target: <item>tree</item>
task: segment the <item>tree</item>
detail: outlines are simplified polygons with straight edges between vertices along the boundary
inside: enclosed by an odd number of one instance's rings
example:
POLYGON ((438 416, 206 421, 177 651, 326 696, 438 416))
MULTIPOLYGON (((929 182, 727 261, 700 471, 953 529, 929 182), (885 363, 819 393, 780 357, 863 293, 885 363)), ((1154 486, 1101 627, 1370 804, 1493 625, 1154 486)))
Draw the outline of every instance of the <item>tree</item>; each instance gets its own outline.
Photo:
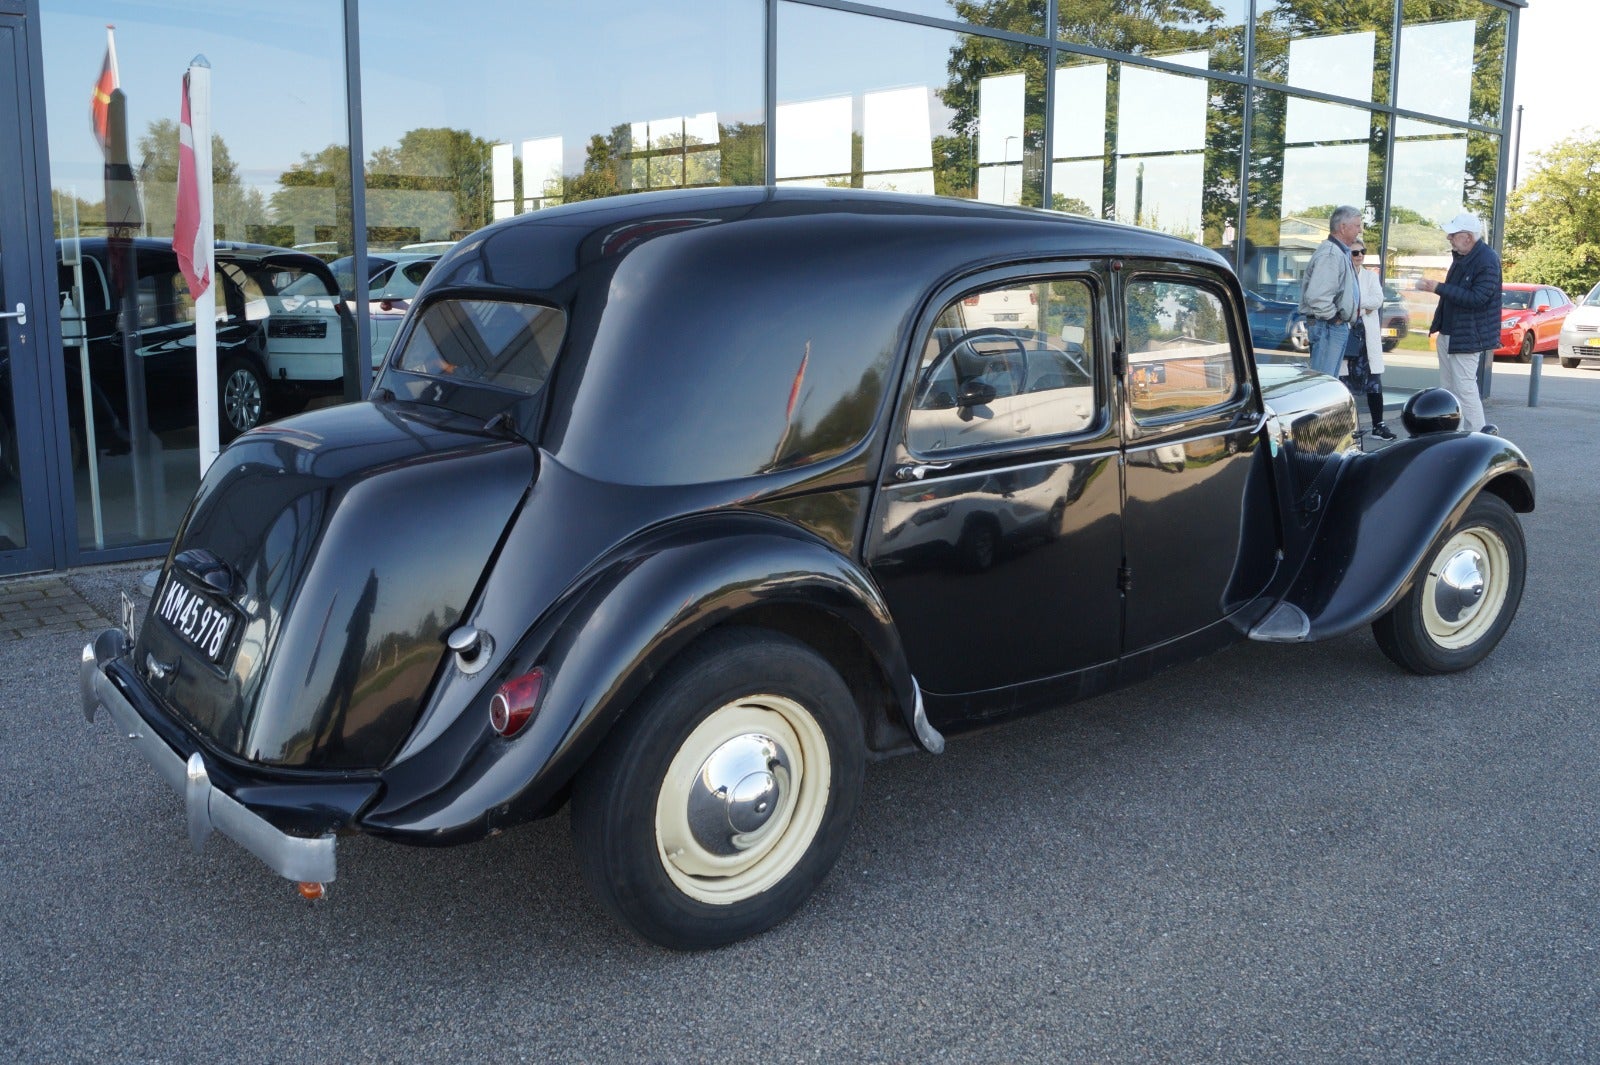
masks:
MULTIPOLYGON (((159 119, 150 123, 136 146, 141 160, 138 170, 143 193, 147 232, 157 237, 172 234, 175 219, 179 145, 178 124, 170 119, 159 119)), ((221 134, 212 132, 213 214, 217 238, 241 241, 251 240, 268 221, 266 200, 258 190, 244 186, 240 180, 238 169, 221 134)))
POLYGON ((1507 199, 1505 233, 1503 245, 1507 279, 1556 285, 1572 293, 1583 293, 1600 278, 1600 139, 1587 129, 1534 155, 1535 169, 1507 199))
POLYGON ((353 251, 353 227, 350 215, 351 194, 349 151, 346 146, 331 144, 316 154, 306 153, 280 177, 280 188, 271 197, 272 215, 285 234, 274 242, 284 244, 304 244, 318 242, 334 242, 341 253, 353 251))

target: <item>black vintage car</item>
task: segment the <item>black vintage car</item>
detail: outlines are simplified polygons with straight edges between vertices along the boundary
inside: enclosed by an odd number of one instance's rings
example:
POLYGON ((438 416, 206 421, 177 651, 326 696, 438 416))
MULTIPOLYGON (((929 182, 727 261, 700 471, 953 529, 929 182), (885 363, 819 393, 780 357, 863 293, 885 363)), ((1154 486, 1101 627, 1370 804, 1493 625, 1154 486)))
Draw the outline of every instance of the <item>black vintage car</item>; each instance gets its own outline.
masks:
POLYGON ((443 256, 418 295, 369 401, 306 413, 241 435, 210 468, 175 539, 143 623, 106 631, 83 651, 84 710, 104 708, 186 799, 193 843, 220 829, 314 896, 334 875, 337 836, 357 832, 424 846, 468 842, 569 805, 582 870, 609 910, 647 938, 679 948, 710 947, 767 929, 797 908, 840 854, 871 758, 944 746, 944 735, 1107 691, 1241 639, 1308 642, 1372 625, 1386 654, 1419 674, 1466 669, 1488 655, 1511 623, 1523 589, 1525 554, 1518 514, 1534 507, 1534 476, 1519 449, 1497 436, 1459 432, 1455 398, 1437 389, 1415 397, 1403 417, 1412 438, 1364 454, 1349 393, 1335 380, 1298 367, 1254 367, 1241 286, 1215 253, 1153 232, 1016 208, 846 191, 727 189, 623 197, 541 211, 480 230, 443 256))
MULTIPOLYGON (((129 390, 130 365, 141 383, 132 391, 140 400, 146 429, 157 434, 195 429, 198 419, 194 304, 170 242, 143 237, 117 241, 100 238, 56 242, 68 395, 92 402, 95 450, 126 450, 134 419, 129 390), (88 367, 90 388, 82 390, 82 367, 88 367)), ((216 321, 219 438, 224 442, 261 423, 274 407, 297 408, 293 395, 270 374, 271 364, 310 350, 339 361, 342 347, 354 345, 354 329, 329 267, 312 255, 264 245, 218 241, 214 252, 216 282, 211 291, 216 321)), ((87 444, 82 403, 69 405, 73 452, 81 457, 87 444)))

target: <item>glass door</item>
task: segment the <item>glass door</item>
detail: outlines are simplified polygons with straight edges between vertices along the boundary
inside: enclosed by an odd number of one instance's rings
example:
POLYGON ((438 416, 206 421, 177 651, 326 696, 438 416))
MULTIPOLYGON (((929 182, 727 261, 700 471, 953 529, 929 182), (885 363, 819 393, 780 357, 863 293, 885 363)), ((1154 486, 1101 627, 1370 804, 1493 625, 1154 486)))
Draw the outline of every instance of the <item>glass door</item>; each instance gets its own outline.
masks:
POLYGON ((37 247, 29 227, 25 202, 36 190, 29 178, 33 136, 25 34, 22 19, 0 15, 0 574, 26 572, 50 567, 48 473, 39 378, 50 347, 36 293, 41 289, 35 270, 37 247))

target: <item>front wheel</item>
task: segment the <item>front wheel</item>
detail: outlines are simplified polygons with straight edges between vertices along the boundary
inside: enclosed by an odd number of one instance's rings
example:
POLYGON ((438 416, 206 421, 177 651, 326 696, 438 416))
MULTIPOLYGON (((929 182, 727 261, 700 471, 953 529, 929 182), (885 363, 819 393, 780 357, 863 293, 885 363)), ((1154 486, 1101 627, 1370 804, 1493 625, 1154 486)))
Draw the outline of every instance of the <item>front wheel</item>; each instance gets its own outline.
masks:
POLYGON ((594 893, 612 914, 647 939, 674 949, 708 949, 768 930, 794 912, 826 874, 842 848, 861 792, 865 760, 861 722, 854 700, 840 675, 811 648, 780 634, 757 630, 729 630, 708 637, 662 674, 603 744, 574 786, 572 824, 580 868, 594 893))
POLYGON ((1533 357, 1535 345, 1535 335, 1530 330, 1523 338, 1516 357, 1519 363, 1530 363, 1533 357))
POLYGON ((1526 563, 1525 543, 1520 523, 1507 503, 1495 495, 1480 493, 1455 527, 1442 535, 1410 591, 1386 614, 1373 623, 1373 632, 1381 649, 1395 663, 1417 674, 1437 674, 1462 670, 1477 664, 1495 648, 1514 618, 1524 586, 1526 563))
POLYGON ((1563 355, 1560 359, 1560 363, 1563 368, 1576 368, 1581 364, 1582 360, 1578 358, 1570 358, 1563 355))

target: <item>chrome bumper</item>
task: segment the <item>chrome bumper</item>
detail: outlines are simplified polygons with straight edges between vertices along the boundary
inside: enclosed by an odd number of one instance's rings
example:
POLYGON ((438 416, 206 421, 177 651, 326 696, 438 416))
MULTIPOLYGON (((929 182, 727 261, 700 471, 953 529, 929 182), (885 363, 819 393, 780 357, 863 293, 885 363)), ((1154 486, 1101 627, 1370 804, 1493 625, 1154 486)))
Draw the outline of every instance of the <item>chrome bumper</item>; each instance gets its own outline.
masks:
POLYGON ((142 716, 104 672, 105 663, 126 653, 131 643, 122 629, 107 629, 83 648, 80 666, 80 687, 85 718, 92 723, 100 706, 105 707, 121 731, 170 786, 184 794, 190 840, 197 854, 214 830, 233 839, 278 874, 292 881, 326 883, 335 879, 335 836, 308 838, 286 834, 211 784, 200 752, 193 753, 186 761, 150 728, 142 716))

